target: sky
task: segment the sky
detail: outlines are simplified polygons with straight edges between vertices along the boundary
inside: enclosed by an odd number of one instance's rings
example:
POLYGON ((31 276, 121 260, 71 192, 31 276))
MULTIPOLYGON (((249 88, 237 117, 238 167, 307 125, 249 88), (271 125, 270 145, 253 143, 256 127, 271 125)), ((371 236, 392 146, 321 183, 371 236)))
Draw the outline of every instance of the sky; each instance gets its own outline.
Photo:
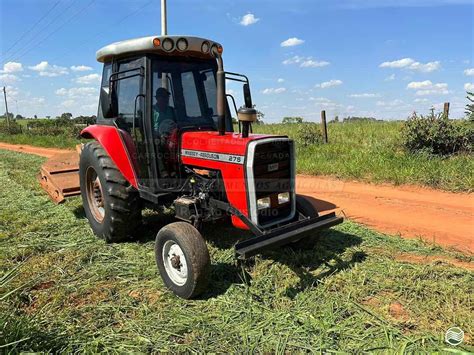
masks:
MULTIPOLYGON (((246 74, 250 80, 254 104, 265 114, 265 123, 276 123, 286 116, 301 116, 307 121, 319 121, 320 110, 326 110, 328 118, 352 116, 369 116, 381 119, 405 119, 414 111, 425 114, 433 107, 440 111, 444 102, 451 102, 451 117, 463 117, 467 90, 474 91, 474 0, 206 0, 168 0, 168 33, 194 35, 218 41, 224 48, 224 63, 226 70, 246 74)), ((97 109, 101 64, 95 61, 95 51, 110 43, 126 39, 160 34, 160 0, 0 0, 0 86, 6 86, 10 111, 24 116, 53 117, 69 111, 75 116, 97 114, 97 109)), ((227 86, 229 92, 236 94, 238 105, 242 104, 241 87, 232 83, 227 86)), ((1 99, 0 111, 4 112, 4 103, 1 99)))

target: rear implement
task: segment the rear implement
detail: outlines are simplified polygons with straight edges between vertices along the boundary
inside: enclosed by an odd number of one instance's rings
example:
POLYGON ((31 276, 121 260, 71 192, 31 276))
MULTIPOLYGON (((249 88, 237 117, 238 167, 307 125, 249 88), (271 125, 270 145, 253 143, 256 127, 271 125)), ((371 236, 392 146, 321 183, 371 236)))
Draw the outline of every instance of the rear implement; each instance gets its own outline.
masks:
POLYGON ((75 196, 80 194, 79 174, 79 159, 81 148, 79 144, 74 151, 55 155, 50 158, 41 166, 38 178, 42 188, 46 191, 52 200, 57 204, 64 202, 65 198, 75 196))

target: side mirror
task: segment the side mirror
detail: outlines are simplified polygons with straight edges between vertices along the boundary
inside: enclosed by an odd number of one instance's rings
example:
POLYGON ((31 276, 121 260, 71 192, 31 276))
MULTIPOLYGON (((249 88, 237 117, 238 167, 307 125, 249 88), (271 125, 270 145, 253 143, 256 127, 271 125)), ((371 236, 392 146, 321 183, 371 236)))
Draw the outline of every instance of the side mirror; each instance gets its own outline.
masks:
POLYGON ((251 95, 249 83, 245 83, 243 86, 243 93, 244 97, 245 105, 247 108, 251 108, 253 107, 251 95))
POLYGON ((113 94, 115 94, 113 88, 112 90, 107 87, 102 87, 100 93, 100 104, 102 112, 102 114, 104 118, 113 118, 117 116, 116 112, 117 112, 116 106, 117 108, 116 102, 118 102, 112 98, 116 95, 113 94), (115 101, 115 105, 113 104, 115 101))

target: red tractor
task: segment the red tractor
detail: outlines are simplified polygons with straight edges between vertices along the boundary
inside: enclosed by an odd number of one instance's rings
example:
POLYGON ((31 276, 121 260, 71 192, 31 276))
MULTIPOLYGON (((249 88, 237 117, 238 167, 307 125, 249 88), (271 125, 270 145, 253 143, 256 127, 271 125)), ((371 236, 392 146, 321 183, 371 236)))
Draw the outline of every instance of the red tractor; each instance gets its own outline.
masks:
POLYGON ((343 219, 332 213, 320 217, 310 202, 303 197, 295 194, 295 160, 294 143, 289 137, 251 134, 251 123, 256 121, 257 113, 252 103, 248 78, 243 75, 224 71, 222 56, 223 48, 220 44, 206 39, 186 36, 154 36, 123 41, 109 45, 97 51, 97 61, 104 63, 97 123, 82 130, 82 137, 94 139, 83 147, 80 157, 79 172, 80 190, 86 215, 95 234, 109 242, 117 242, 132 236, 141 220, 141 209, 145 206, 163 206, 171 209, 179 221, 165 226, 157 234, 155 248, 157 266, 166 286, 182 298, 192 298, 206 289, 210 259, 206 244, 199 231, 203 223, 230 217, 231 223, 238 228, 251 231, 254 236, 234 245, 237 259, 245 259, 265 249, 297 242, 303 238, 311 238, 311 233, 341 223, 343 219), (239 122, 239 133, 234 132, 225 88, 226 80, 242 82, 245 105, 237 110, 235 100, 231 97, 239 122))

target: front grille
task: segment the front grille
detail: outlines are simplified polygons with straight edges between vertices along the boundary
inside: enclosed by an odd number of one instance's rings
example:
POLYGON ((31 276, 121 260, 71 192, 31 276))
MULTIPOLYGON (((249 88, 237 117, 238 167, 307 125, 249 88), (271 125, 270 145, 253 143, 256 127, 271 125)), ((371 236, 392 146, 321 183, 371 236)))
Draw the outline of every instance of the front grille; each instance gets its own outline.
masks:
POLYGON ((293 212, 293 195, 290 193, 290 202, 280 204, 278 200, 278 194, 286 192, 292 192, 293 188, 292 184, 293 174, 293 168, 292 143, 289 139, 277 140, 276 139, 269 142, 257 143, 254 154, 253 167, 253 172, 255 192, 255 202, 262 198, 269 197, 271 207, 256 211, 258 224, 262 226, 267 225, 282 220, 288 219, 293 212))

